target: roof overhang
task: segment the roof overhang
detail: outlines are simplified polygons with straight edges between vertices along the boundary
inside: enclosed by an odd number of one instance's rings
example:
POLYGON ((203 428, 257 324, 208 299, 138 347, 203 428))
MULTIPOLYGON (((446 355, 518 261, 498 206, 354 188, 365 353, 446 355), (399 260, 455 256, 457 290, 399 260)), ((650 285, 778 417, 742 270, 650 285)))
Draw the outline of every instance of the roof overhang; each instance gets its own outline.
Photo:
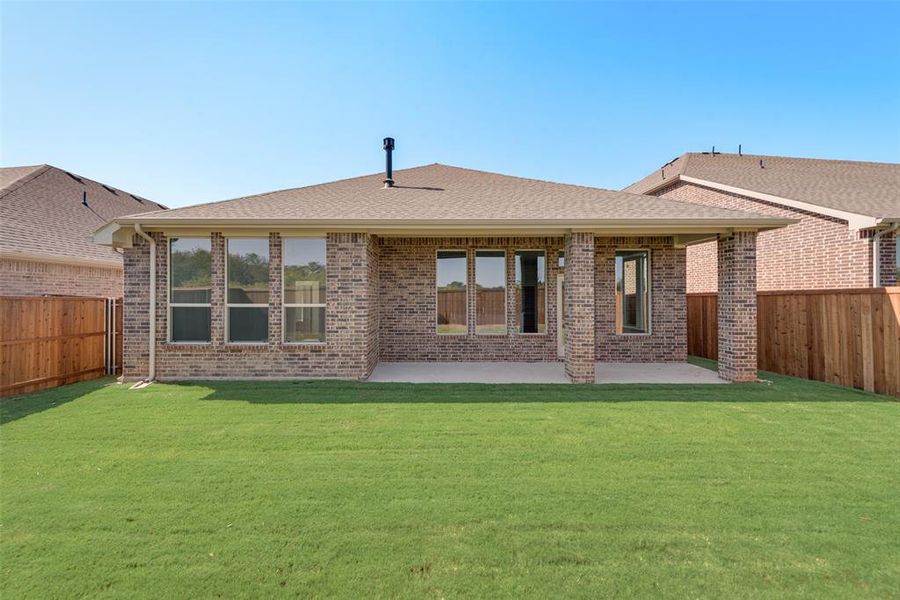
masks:
POLYGON ((573 232, 592 232, 598 235, 678 235, 689 241, 693 235, 708 239, 718 234, 729 234, 735 231, 763 231, 783 227, 799 221, 795 219, 771 218, 721 219, 643 219, 567 220, 316 220, 217 219, 205 220, 143 218, 139 220, 124 218, 109 223, 95 232, 94 241, 99 244, 116 247, 131 247, 135 224, 140 224, 143 230, 150 232, 157 231, 179 236, 204 235, 214 231, 234 235, 254 235, 262 230, 279 232, 285 235, 321 235, 326 233, 363 232, 386 236, 418 237, 452 235, 563 235, 573 232))
POLYGON ((800 210, 847 221, 849 229, 856 230, 872 228, 898 221, 895 219, 882 218, 825 207, 819 205, 724 184, 704 179, 679 174, 642 193, 649 194, 679 181, 690 183, 781 205, 800 210))
POLYGON ((112 269, 122 269, 122 261, 103 259, 94 259, 55 255, 33 253, 17 251, 0 251, 0 260, 9 260, 42 263, 56 264, 72 266, 112 269))

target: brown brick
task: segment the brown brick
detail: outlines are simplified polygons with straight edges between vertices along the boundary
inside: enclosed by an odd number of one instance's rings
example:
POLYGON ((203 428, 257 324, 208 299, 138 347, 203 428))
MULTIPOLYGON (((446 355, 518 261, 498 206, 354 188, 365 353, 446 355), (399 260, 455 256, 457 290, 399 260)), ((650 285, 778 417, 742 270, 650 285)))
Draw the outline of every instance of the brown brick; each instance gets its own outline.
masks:
MULTIPOLYGON (((799 219, 799 223, 783 228, 759 233, 757 244, 757 281, 759 291, 798 289, 822 289, 870 287, 872 282, 872 252, 870 239, 849 230, 847 221, 685 182, 678 182, 653 194, 675 200, 730 209, 749 211, 770 216, 799 219)), ((688 293, 715 292, 717 288, 717 249, 714 241, 689 247, 687 255, 687 289, 688 293)), ((882 272, 884 285, 892 285, 895 281, 896 257, 888 256, 893 240, 889 239, 881 250, 888 260, 882 272)))

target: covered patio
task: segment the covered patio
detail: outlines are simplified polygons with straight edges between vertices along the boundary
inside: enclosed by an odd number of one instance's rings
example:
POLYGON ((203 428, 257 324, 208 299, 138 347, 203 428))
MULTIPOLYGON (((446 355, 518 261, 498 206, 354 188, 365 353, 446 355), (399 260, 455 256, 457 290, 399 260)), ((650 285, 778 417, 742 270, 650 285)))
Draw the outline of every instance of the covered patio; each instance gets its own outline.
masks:
MULTIPOLYGON (((489 361, 467 362, 438 362, 413 361, 409 362, 379 362, 368 382, 419 383, 538 384, 564 384, 570 382, 563 362, 511 362, 489 361)), ((714 372, 698 366, 682 362, 660 363, 601 363, 595 364, 595 383, 616 384, 716 384, 728 383, 714 372)))

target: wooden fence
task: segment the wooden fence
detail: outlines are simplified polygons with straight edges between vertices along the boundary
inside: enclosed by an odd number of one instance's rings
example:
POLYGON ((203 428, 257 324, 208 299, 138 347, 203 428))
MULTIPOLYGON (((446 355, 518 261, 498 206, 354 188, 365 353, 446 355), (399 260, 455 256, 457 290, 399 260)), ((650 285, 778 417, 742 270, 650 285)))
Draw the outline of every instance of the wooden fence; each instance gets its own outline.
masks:
POLYGON ((0 396, 29 392, 121 372, 122 342, 122 301, 102 298, 66 297, 0 297, 0 396))
MULTIPOLYGON (((890 288, 762 292, 758 293, 758 364, 760 369, 892 395, 900 397, 900 286, 890 288)), ((688 354, 717 359, 717 342, 716 294, 688 294, 688 354)))

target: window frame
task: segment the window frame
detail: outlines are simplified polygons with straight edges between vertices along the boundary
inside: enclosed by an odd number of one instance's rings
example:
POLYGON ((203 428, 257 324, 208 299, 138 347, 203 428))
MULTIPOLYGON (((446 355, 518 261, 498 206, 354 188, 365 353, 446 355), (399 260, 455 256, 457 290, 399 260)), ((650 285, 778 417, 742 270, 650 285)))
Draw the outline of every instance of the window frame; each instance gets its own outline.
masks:
POLYGON ((474 335, 481 336, 496 337, 509 335, 509 321, 508 317, 509 307, 508 262, 508 252, 506 248, 476 248, 474 251, 474 261, 473 265, 474 279, 473 291, 474 295, 473 304, 475 310, 474 335), (503 324, 505 331, 502 333, 478 333, 477 305, 478 301, 478 280, 477 264, 478 252, 502 252, 504 261, 504 320, 503 324))
POLYGON ((212 271, 212 258, 213 246, 211 237, 195 236, 187 236, 181 237, 173 236, 167 238, 168 244, 166 258, 166 276, 167 326, 166 343, 176 345, 211 345, 213 341, 212 336, 212 288, 213 284, 212 271), (172 302, 172 242, 184 239, 208 240, 210 244, 210 303, 190 303, 172 302), (173 340, 172 334, 173 322, 173 308, 208 308, 210 312, 210 339, 206 341, 173 340))
MULTIPOLYGON (((524 336, 544 336, 549 335, 548 310, 548 298, 549 276, 548 253, 546 248, 517 248, 513 250, 514 261, 516 260, 519 252, 542 252, 544 256, 544 311, 545 309, 544 331, 528 332, 521 331, 521 315, 518 309, 516 311, 516 325, 514 334, 524 336)), ((513 282, 516 287, 520 286, 515 277, 516 267, 515 261, 513 266, 514 272, 513 282)))
POLYGON ((270 240, 269 236, 261 237, 257 235, 236 235, 232 236, 225 236, 224 243, 224 327, 224 341, 225 345, 247 346, 268 344, 270 340, 269 330, 271 322, 270 305, 257 303, 243 303, 233 304, 229 302, 229 243, 231 239, 260 239, 265 241, 267 248, 268 260, 267 258, 268 273, 271 273, 271 263, 270 240), (230 341, 230 319, 232 307, 239 308, 267 308, 267 333, 265 340, 245 341, 230 341))
POLYGON ((281 251, 282 255, 281 274, 281 307, 282 325, 281 342, 286 345, 309 346, 323 346, 327 344, 327 325, 328 309, 327 302, 328 296, 327 292, 328 278, 327 251, 327 237, 312 236, 308 237, 302 236, 288 236, 282 238, 281 251), (286 303, 285 298, 285 273, 286 263, 285 258, 286 254, 285 247, 286 242, 292 239, 321 240, 325 243, 326 259, 325 266, 326 280, 326 303, 304 304, 286 303), (325 308, 324 315, 326 322, 326 330, 322 340, 310 341, 290 341, 286 340, 286 329, 284 325, 286 322, 286 313, 288 308, 325 308))
MULTIPOLYGON (((616 248, 613 255, 614 261, 614 286, 613 284, 614 296, 617 292, 616 288, 617 284, 615 270, 615 263, 618 252, 642 252, 646 254, 647 260, 647 271, 646 275, 647 287, 647 314, 647 332, 627 332, 623 330, 622 332, 614 331, 614 334, 618 336, 651 336, 653 332, 652 305, 652 295, 653 291, 652 278, 652 253, 650 248, 631 248, 623 247, 621 248, 616 248)), ((614 329, 616 320, 618 319, 618 315, 614 315, 614 329)), ((615 309, 615 300, 614 302, 614 311, 615 309)), ((624 303, 622 308, 624 311, 624 303)))
POLYGON ((468 248, 439 248, 435 249, 434 257, 435 273, 434 284, 435 297, 434 304, 434 326, 432 330, 436 335, 441 336, 453 337, 468 336, 470 333, 469 304, 469 292, 470 288, 469 277, 469 269, 470 253, 468 248), (465 280, 466 320, 464 332, 443 332, 438 331, 439 323, 439 287, 437 279, 437 269, 440 252, 463 252, 465 255, 465 280))

